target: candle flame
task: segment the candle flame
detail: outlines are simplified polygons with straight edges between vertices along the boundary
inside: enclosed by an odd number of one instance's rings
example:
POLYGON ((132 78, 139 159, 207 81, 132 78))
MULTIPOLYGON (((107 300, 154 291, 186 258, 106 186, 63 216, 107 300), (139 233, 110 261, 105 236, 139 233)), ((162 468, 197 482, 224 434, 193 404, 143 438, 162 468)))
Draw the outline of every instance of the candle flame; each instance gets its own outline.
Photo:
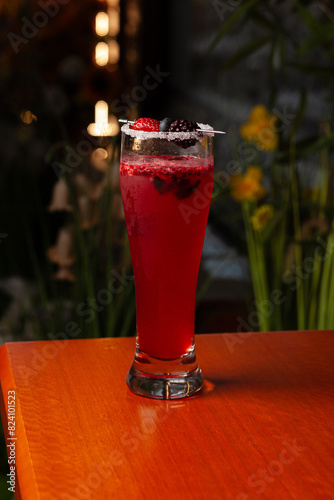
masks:
POLYGON ((96 15, 95 22, 95 30, 97 35, 100 36, 105 36, 108 34, 109 28, 109 18, 107 13, 101 11, 96 15))
POLYGON ((89 134, 93 136, 114 136, 118 134, 119 130, 119 124, 117 118, 113 115, 108 115, 108 104, 104 101, 101 100, 96 103, 95 108, 95 123, 90 124, 87 129, 89 134))
POLYGON ((109 50, 108 45, 104 42, 100 42, 96 45, 95 50, 95 56, 96 64, 100 66, 103 66, 107 64, 109 59, 109 50))

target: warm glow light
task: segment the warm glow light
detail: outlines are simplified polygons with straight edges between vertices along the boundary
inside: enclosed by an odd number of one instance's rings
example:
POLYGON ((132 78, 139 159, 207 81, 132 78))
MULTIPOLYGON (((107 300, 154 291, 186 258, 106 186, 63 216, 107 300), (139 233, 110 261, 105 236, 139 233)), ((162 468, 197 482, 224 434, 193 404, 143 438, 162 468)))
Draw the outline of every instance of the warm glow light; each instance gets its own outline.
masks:
POLYGON ((95 21, 95 26, 96 34, 99 36, 104 36, 108 34, 109 28, 109 18, 107 13, 103 12, 99 12, 96 16, 95 21))
POLYGON ((125 31, 128 36, 134 36, 138 33, 140 22, 141 24, 141 14, 138 6, 136 1, 132 0, 128 2, 126 9, 126 17, 127 21, 124 28, 125 31))
POLYGON ((109 47, 109 61, 111 64, 115 64, 118 62, 120 55, 120 48, 118 42, 114 40, 110 40, 108 45, 109 47))
POLYGON ((120 130, 120 128, 118 120, 116 116, 114 115, 109 115, 108 120, 109 126, 111 131, 111 135, 114 136, 118 134, 120 130))
POLYGON ((119 130, 119 124, 117 118, 113 115, 108 116, 108 104, 104 101, 98 101, 95 106, 95 122, 89 125, 87 129, 89 134, 93 136, 114 136, 118 134, 119 130))
POLYGON ((95 151, 96 158, 100 159, 107 159, 108 157, 108 152, 103 148, 97 148, 95 151))
POLYGON ((25 110, 24 112, 23 110, 20 116, 20 117, 23 123, 27 124, 31 124, 33 121, 37 121, 37 117, 30 111, 29 110, 25 110))
POLYGON ((127 61, 131 63, 131 64, 135 64, 137 62, 138 58, 139 55, 137 50, 134 48, 130 48, 126 50, 126 57, 127 61))
POLYGON ((114 7, 119 5, 119 0, 107 0, 107 4, 111 7, 114 7))
POLYGON ((109 35, 111 36, 115 36, 119 33, 120 29, 120 18, 119 9, 117 8, 110 8, 108 9, 109 23, 109 35))
POLYGON ((101 100, 96 103, 95 108, 95 123, 107 123, 108 121, 108 104, 104 101, 101 100))
POLYGON ((102 66, 106 65, 108 62, 109 56, 109 52, 108 45, 104 42, 100 42, 96 45, 95 50, 95 60, 97 65, 102 66))
POLYGON ((107 162, 108 156, 108 152, 103 148, 97 148, 96 150, 92 152, 91 159, 92 165, 99 171, 106 172, 108 169, 108 160, 107 162))

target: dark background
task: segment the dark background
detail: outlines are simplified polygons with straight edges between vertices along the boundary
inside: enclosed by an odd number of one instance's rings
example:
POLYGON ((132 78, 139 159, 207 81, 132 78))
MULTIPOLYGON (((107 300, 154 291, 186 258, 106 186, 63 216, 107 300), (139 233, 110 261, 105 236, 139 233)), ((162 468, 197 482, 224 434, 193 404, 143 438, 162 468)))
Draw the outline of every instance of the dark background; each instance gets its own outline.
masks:
MULTIPOLYGON (((215 172, 223 171, 233 156, 233 149, 240 139, 237 128, 246 120, 252 107, 259 103, 295 114, 298 110, 301 92, 307 92, 307 104, 300 133, 317 134, 320 121, 331 116, 333 101, 326 98, 327 80, 310 74, 297 72, 293 66, 280 66, 278 50, 273 54, 272 46, 265 44, 229 69, 223 67, 244 45, 269 32, 277 45, 285 44, 285 58, 293 57, 308 29, 291 2, 259 1, 254 17, 242 23, 243 16, 213 48, 212 43, 221 29, 238 13, 245 3, 198 0, 167 1, 120 0, 120 30, 116 38, 120 47, 120 58, 116 66, 98 67, 94 62, 94 47, 98 40, 94 30, 94 19, 98 10, 107 10, 107 2, 92 0, 72 0, 59 7, 58 12, 30 38, 19 44, 16 52, 10 42, 10 34, 22 36, 24 27, 42 7, 43 1, 13 0, 0 4, 0 105, 0 233, 7 236, 0 240, 0 275, 2 280, 16 275, 34 283, 35 269, 30 258, 32 249, 40 263, 45 262, 45 233, 49 242, 54 241, 63 217, 56 214, 50 217, 46 212, 57 177, 51 165, 54 159, 61 161, 64 155, 64 145, 68 144, 75 148, 88 124, 94 121, 94 107, 97 100, 104 99, 116 116, 136 119, 139 115, 161 119, 166 116, 199 121, 228 132, 227 137, 215 139, 215 172), (144 98, 134 99, 134 89, 143 87, 148 71, 159 71, 165 75, 154 89, 147 90, 144 98), (28 109, 38 118, 29 125, 22 122, 21 112, 28 109)), ((199 309, 198 317, 210 318, 210 323, 199 324, 200 331, 218 331, 234 329, 236 315, 243 314, 249 290, 248 272, 240 263, 241 274, 235 280, 232 273, 213 275, 214 282, 199 309)), ((234 219, 235 204, 223 199, 213 205, 210 213, 209 226, 221 245, 214 249, 224 258, 234 248, 237 261, 244 256, 242 228, 234 219)), ((333 16, 329 3, 304 2, 303 6, 321 22, 333 16)), ((304 59, 311 64, 321 61, 324 51, 320 45, 304 59)), ((0 293, 0 311, 4 311, 10 302, 4 281, 0 293)))

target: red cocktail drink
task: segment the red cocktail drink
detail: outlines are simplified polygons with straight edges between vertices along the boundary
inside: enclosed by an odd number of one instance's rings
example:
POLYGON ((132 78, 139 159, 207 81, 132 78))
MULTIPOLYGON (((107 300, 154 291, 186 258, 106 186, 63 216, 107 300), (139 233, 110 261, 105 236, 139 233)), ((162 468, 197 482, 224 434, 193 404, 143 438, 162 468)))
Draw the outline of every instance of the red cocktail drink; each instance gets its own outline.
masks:
POLYGON ((188 378, 195 375, 202 380, 194 352, 194 323, 197 280, 213 186, 213 158, 211 149, 200 144, 210 142, 211 138, 206 136, 194 146, 184 149, 171 141, 160 137, 140 140, 140 150, 135 137, 128 137, 123 144, 120 171, 120 183, 135 280, 137 324, 137 346, 135 359, 131 370, 132 376, 129 386, 134 392, 153 397, 182 397, 191 394, 188 378), (170 377, 177 385, 177 391, 166 393, 166 383, 171 390, 170 377), (187 394, 181 394, 179 390, 182 384, 186 386, 187 394), (147 386, 154 385, 153 393, 148 393, 147 386), (159 381, 162 388, 155 389, 159 381), (140 390, 138 390, 138 379, 140 379, 140 390), (187 370, 191 372, 191 376, 187 376, 187 370))
POLYGON ((139 349, 150 356, 162 359, 177 359, 191 350, 194 333, 195 299, 198 273, 213 185, 213 164, 212 159, 193 158, 188 156, 178 157, 144 157, 128 160, 123 158, 120 169, 121 188, 135 279, 137 312, 137 332, 139 349))

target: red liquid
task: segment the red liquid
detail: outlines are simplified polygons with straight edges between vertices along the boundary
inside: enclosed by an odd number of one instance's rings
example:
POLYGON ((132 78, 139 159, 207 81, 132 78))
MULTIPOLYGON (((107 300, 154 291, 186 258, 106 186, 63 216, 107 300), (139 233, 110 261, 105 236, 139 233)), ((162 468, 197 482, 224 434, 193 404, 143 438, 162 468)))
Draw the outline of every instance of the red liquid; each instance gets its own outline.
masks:
POLYGON ((213 186, 213 158, 205 159, 186 157, 169 157, 140 156, 129 159, 124 156, 120 168, 120 179, 122 195, 135 279, 137 322, 137 340, 141 351, 150 356, 162 359, 175 359, 187 353, 192 345, 194 330, 195 304, 197 280, 213 186))

